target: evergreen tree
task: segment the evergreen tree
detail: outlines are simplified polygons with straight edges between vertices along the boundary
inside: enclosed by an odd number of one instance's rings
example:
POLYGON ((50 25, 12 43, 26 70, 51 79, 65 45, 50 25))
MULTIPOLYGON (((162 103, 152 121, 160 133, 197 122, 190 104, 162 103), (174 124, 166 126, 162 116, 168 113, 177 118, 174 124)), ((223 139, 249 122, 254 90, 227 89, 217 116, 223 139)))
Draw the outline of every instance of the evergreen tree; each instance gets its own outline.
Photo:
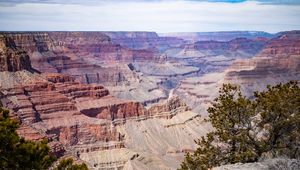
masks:
POLYGON ((214 131, 207 134, 206 138, 202 137, 197 143, 199 147, 193 154, 187 154, 179 169, 189 169, 193 170, 208 169, 217 166, 232 163, 242 162, 243 163, 256 161, 264 155, 268 155, 273 157, 280 156, 286 156, 290 158, 299 158, 300 118, 300 90, 297 82, 292 81, 285 84, 279 84, 275 86, 268 86, 266 91, 260 92, 255 92, 253 101, 242 95, 238 87, 230 84, 224 84, 220 91, 220 95, 215 100, 213 106, 208 109, 209 115, 209 119, 212 124, 214 131))
POLYGON ((83 163, 81 164, 74 164, 73 160, 71 159, 65 159, 61 160, 59 164, 56 166, 57 167, 53 169, 56 170, 88 170, 87 166, 85 166, 87 165, 83 163))
POLYGON ((258 125, 264 132, 264 137, 263 139, 264 143, 262 147, 264 153, 271 154, 272 157, 281 156, 286 156, 290 158, 300 158, 300 89, 296 81, 291 81, 283 85, 282 83, 275 86, 267 86, 267 90, 262 92, 255 92, 254 96, 256 97, 255 103, 256 107, 256 112, 260 115, 261 119, 258 125))
POLYGON ((29 141, 23 139, 18 136, 16 129, 19 127, 17 122, 9 118, 9 111, 4 109, 0 108, 0 114, 1 112, 0 119, 0 167, 3 169, 13 169, 15 170, 20 169, 24 170, 25 169, 35 170, 46 169, 50 167, 55 158, 49 154, 49 148, 46 140, 36 143, 29 141))
MULTIPOLYGON (((50 149, 47 145, 47 139, 40 142, 33 142, 19 137, 16 131, 19 126, 17 122, 9 118, 9 111, 4 109, 0 108, 0 169, 7 170, 41 170, 48 169, 53 163, 56 160, 55 157, 50 154, 50 149)), ((78 165, 74 164, 72 159, 63 160, 63 159, 55 169, 58 170, 88 170, 87 166, 83 163, 78 165)))
POLYGON ((18 127, 18 126, 17 122, 15 122, 8 118, 9 112, 8 110, 3 110, 5 109, 0 108, 0 167, 3 169, 10 167, 14 167, 15 165, 16 158, 14 157, 15 153, 16 146, 20 140, 18 134, 17 136, 16 130, 18 127))

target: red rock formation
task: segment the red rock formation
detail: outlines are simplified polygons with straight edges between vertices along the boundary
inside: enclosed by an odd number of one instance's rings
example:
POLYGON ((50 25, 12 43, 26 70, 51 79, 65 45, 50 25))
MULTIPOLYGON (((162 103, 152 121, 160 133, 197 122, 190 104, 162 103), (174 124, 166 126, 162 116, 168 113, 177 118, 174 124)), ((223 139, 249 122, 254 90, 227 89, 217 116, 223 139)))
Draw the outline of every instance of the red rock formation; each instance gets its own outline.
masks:
POLYGON ((60 74, 52 73, 47 73, 49 74, 44 74, 47 80, 53 83, 57 83, 70 82, 74 82, 75 78, 74 80, 74 77, 69 76, 60 74))
POLYGON ((18 47, 29 53, 31 53, 35 51, 44 52, 48 51, 53 46, 52 42, 47 33, 38 32, 24 33, 18 32, 20 33, 8 33, 2 34, 6 37, 11 39, 15 44, 18 47))
MULTIPOLYGON (((99 141, 110 141, 119 140, 119 136, 115 129, 113 129, 105 123, 95 123, 94 118, 105 120, 124 119, 132 117, 137 117, 146 114, 145 110, 141 104, 134 102, 117 99, 109 95, 109 91, 102 86, 96 85, 86 85, 74 82, 72 78, 67 76, 63 76, 58 74, 47 74, 43 76, 50 81, 48 82, 37 82, 12 88, 6 88, 5 93, 2 98, 4 105, 8 107, 14 111, 25 125, 32 125, 38 129, 44 129, 45 133, 48 137, 53 135, 56 136, 57 140, 65 145, 72 145, 88 143, 99 141), (95 114, 95 110, 99 110, 99 113, 95 114), (9 100, 13 98, 15 100, 9 100)), ((41 137, 32 128, 24 127, 18 131, 25 136, 30 136, 27 138, 37 140, 41 137)))
POLYGON ((163 104, 157 104, 149 108, 148 111, 149 115, 156 115, 161 114, 165 112, 167 112, 168 114, 166 116, 167 118, 171 118, 173 115, 168 113, 174 111, 176 111, 176 109, 180 109, 180 111, 185 111, 189 110, 188 106, 183 102, 178 98, 180 97, 174 97, 170 99, 165 103, 163 104))
POLYGON ((108 36, 101 32, 29 32, 23 33, 18 32, 14 33, 2 33, 2 36, 10 38, 16 45, 16 46, 21 48, 28 53, 32 57, 33 61, 38 60, 41 62, 47 62, 53 61, 60 60, 74 60, 78 59, 78 53, 82 56, 87 56, 91 55, 97 57, 99 57, 104 60, 126 60, 130 61, 143 59, 149 60, 153 59, 154 55, 153 51, 149 50, 132 50, 121 46, 117 44, 112 43, 108 36), (39 57, 33 52, 37 52, 41 53, 39 57))
POLYGON ((12 71, 10 72, 19 71, 25 69, 32 71, 31 65, 28 54, 27 53, 20 49, 16 47, 16 46, 14 42, 11 38, 0 35, 0 71, 12 71))
POLYGON ((251 95, 253 90, 260 90, 264 89, 267 84, 271 84, 271 85, 292 80, 300 80, 300 31, 292 31, 290 32, 284 32, 279 36, 269 41, 263 50, 257 55, 253 58, 248 60, 242 60, 235 62, 227 72, 225 77, 225 81, 241 84, 245 93, 251 95))
POLYGON ((100 119, 110 119, 108 120, 122 119, 126 120, 126 118, 143 116, 147 114, 147 113, 144 108, 140 103, 136 102, 131 102, 124 100, 117 99, 113 97, 109 96, 107 96, 97 100, 87 101, 83 101, 77 104, 77 106, 80 110, 80 112, 90 117, 96 117, 100 119))
MULTIPOLYGON (((113 67, 109 68, 105 68, 98 65, 97 62, 107 61, 105 62, 121 62, 144 61, 154 60, 156 57, 156 51, 152 49, 130 49, 111 42, 110 38, 102 32, 16 32, 14 33, 1 33, 1 36, 5 39, 10 39, 10 43, 14 44, 16 48, 23 49, 28 55, 32 62, 32 67, 41 72, 61 73, 73 75, 75 79, 83 83, 119 84, 124 84, 127 80, 127 76, 123 71, 113 67)), ((21 65, 14 61, 13 60, 14 65, 21 65)), ((0 62, 8 62, 4 61, 0 60, 0 62)))
POLYGON ((300 55, 300 31, 292 31, 288 32, 285 32, 281 33, 281 35, 275 38, 268 42, 268 43, 266 46, 258 56, 259 57, 270 57, 282 55, 286 56, 291 55, 300 55))
POLYGON ((247 79, 253 77, 266 77, 271 74, 282 73, 290 73, 288 74, 298 73, 300 70, 300 31, 292 31, 290 32, 286 32, 279 36, 269 41, 262 51, 255 57, 253 59, 237 61, 231 68, 233 69, 227 74, 227 78, 238 76, 238 77, 247 79))

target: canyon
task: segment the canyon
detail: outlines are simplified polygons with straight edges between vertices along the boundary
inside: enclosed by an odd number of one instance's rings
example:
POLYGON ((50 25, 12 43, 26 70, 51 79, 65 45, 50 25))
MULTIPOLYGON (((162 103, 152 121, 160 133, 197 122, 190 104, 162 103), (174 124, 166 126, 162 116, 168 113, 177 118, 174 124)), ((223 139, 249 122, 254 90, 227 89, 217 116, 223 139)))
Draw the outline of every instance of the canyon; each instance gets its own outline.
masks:
POLYGON ((212 130, 210 123, 206 121, 207 115, 206 109, 212 104, 213 100, 218 94, 218 90, 223 83, 230 83, 239 84, 246 95, 251 96, 254 90, 262 90, 266 85, 293 80, 300 80, 300 31, 291 31, 274 34, 257 32, 180 33, 158 34, 153 32, 0 32, 0 99, 5 108, 10 109, 13 116, 20 120, 21 125, 17 132, 26 139, 35 140, 48 139, 52 153, 58 156, 68 155, 85 162, 90 169, 175 169, 179 167, 185 153, 195 150, 196 146, 194 141, 212 130))

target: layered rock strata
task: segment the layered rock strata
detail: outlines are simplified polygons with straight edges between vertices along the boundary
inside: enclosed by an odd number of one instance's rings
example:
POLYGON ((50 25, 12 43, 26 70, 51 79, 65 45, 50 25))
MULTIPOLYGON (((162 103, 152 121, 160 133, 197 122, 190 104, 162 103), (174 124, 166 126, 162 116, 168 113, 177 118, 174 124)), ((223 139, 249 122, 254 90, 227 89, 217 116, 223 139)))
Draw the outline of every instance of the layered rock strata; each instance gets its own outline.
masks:
MULTIPOLYGON (((124 94, 120 95, 114 93, 113 87, 118 86, 132 86, 141 80, 136 73, 128 68, 127 63, 137 61, 141 62, 156 61, 157 55, 157 49, 134 49, 124 46, 122 46, 110 40, 112 39, 102 32, 10 32, 1 33, 2 39, 9 39, 12 44, 14 44, 14 47, 27 52, 28 55, 23 57, 30 57, 33 68, 41 72, 61 73, 71 75, 79 82, 88 84, 92 83, 96 83, 111 87, 113 94, 118 96, 122 96, 126 99, 135 99, 129 88, 125 88, 124 94)), ((154 101, 158 101, 162 98, 165 98, 165 93, 162 89, 158 89, 158 93, 152 94, 152 98, 147 97, 141 102, 154 101)), ((139 87, 144 87, 144 85, 138 87, 138 91, 144 91, 139 87)), ((142 38, 140 34, 133 38, 142 38)), ((156 84, 154 88, 159 88, 156 84)), ((3 60, 6 64, 8 62, 3 60)), ((23 68, 28 70, 30 68, 23 68)), ((17 62, 23 61, 22 59, 17 62)), ((13 63, 19 64, 14 61, 13 63)), ((17 70, 23 69, 22 67, 17 70)), ((148 36, 148 32, 145 36, 148 36)))
POLYGON ((185 100, 189 106, 193 106, 194 110, 199 111, 205 115, 205 111, 208 106, 210 106, 211 102, 218 94, 218 90, 222 85, 224 83, 231 83, 240 85, 243 92, 250 97, 255 89, 259 91, 265 89, 267 84, 273 85, 282 82, 286 82, 292 80, 300 80, 300 51, 299 53, 300 45, 300 35, 299 31, 282 32, 278 37, 272 39, 266 43, 265 47, 254 57, 250 59, 241 59, 237 60, 228 68, 222 72, 218 73, 211 73, 205 74, 200 77, 195 77, 187 78, 181 81, 175 92, 185 100))
POLYGON ((272 38, 276 35, 265 32, 253 31, 223 31, 219 32, 199 32, 179 33, 163 33, 158 35, 165 36, 178 37, 188 41, 194 42, 199 41, 228 41, 232 40, 236 38, 241 38, 254 39, 262 37, 265 38, 272 38))
POLYGON ((1 72, 1 102, 13 112, 20 120, 21 126, 18 130, 19 134, 27 139, 34 140, 48 139, 52 152, 58 156, 67 155, 72 155, 84 161, 92 169, 126 168, 129 162, 134 160, 140 167, 155 168, 165 168, 178 166, 182 157, 184 152, 194 149, 193 139, 197 136, 204 134, 210 130, 210 126, 201 119, 198 114, 189 111, 188 107, 177 98, 172 98, 164 104, 156 105, 146 109, 139 103, 133 101, 121 100, 110 96, 108 90, 102 86, 91 84, 87 85, 76 82, 74 77, 56 73, 46 74, 31 73, 25 70, 14 72, 1 72), (175 132, 180 136, 193 136, 190 138, 184 137, 183 140, 174 141, 172 136, 175 132), (157 145, 156 141, 156 137, 158 133, 162 136, 161 144, 157 145), (204 125, 202 130, 197 128, 199 124, 204 125), (145 148, 144 142, 148 143, 145 148), (13 84, 9 83, 12 80, 13 84))
POLYGON ((171 98, 167 103, 153 106, 147 110, 140 104, 136 102, 117 99, 109 95, 109 92, 101 86, 97 85, 84 85, 73 81, 72 77, 64 76, 57 74, 43 74, 42 77, 48 81, 38 81, 33 84, 15 86, 12 88, 6 88, 2 86, 2 92, 1 101, 4 105, 12 110, 15 115, 20 119, 22 124, 18 132, 22 136, 31 140, 40 140, 47 137, 53 152, 57 155, 71 154, 85 161, 91 169, 123 168, 128 161, 133 160, 137 161, 142 167, 159 168, 175 167, 179 164, 184 152, 194 149, 193 139, 197 136, 204 134, 212 128, 197 114, 189 111, 188 107, 177 98, 171 98), (178 140, 174 141, 172 135, 176 133, 179 139, 183 136, 182 140, 178 140), (203 124, 203 129, 197 127, 203 124), (144 142, 148 143, 145 148, 144 142), (157 142, 162 142, 157 146, 157 142))
POLYGON ((133 49, 154 49, 159 51, 163 51, 169 48, 173 47, 177 47, 184 43, 185 42, 181 39, 176 37, 170 37, 166 36, 162 37, 158 36, 155 32, 103 32, 110 37, 112 41, 123 46, 133 49))
POLYGON ((1 35, 0 36, 0 71, 11 71, 9 72, 19 71, 24 69, 32 71, 34 69, 32 69, 29 57, 26 52, 25 52, 16 46, 15 42, 11 38, 1 35))
POLYGON ((226 74, 225 81, 228 81, 242 84, 244 89, 247 93, 251 93, 252 89, 261 90, 267 84, 274 84, 291 80, 300 80, 300 31, 292 31, 290 32, 286 32, 279 36, 269 41, 263 50, 253 58, 249 60, 238 60, 228 69, 226 74))

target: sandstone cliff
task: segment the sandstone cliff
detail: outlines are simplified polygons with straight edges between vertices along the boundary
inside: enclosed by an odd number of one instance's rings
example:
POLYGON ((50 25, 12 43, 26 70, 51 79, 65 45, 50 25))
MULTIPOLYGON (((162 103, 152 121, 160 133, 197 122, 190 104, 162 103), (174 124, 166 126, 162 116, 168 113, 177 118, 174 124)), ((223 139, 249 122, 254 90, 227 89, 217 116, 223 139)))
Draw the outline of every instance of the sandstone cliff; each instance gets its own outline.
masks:
POLYGON ((33 71, 33 69, 32 69, 29 57, 26 52, 25 52, 17 47, 13 40, 13 39, 7 37, 2 35, 0 35, 0 71, 11 71, 9 72, 19 71, 24 69, 26 70, 33 71))

